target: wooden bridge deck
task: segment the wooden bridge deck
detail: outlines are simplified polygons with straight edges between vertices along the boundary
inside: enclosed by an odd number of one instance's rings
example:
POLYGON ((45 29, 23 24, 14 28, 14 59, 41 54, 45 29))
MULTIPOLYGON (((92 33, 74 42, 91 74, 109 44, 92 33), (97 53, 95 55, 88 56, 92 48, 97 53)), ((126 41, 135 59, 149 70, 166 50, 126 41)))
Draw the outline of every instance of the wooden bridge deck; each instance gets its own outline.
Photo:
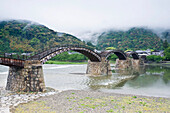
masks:
POLYGON ((0 64, 2 65, 11 66, 15 66, 24 67, 24 64, 25 60, 16 59, 6 58, 0 58, 0 64))

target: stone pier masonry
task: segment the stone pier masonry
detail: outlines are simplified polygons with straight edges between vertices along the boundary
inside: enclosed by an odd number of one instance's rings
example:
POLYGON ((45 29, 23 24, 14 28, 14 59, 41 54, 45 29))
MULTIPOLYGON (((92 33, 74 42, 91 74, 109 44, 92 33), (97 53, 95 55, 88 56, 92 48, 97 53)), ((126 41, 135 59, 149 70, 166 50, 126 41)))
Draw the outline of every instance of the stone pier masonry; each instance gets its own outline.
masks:
MULTIPOLYGON (((110 62, 104 57, 103 56, 101 62, 92 62, 89 60, 88 62, 86 74, 95 75, 112 75, 111 67, 110 66, 110 62)), ((144 62, 143 61, 129 58, 125 59, 127 60, 121 60, 117 59, 116 61, 115 68, 120 69, 134 69, 139 68, 140 65, 144 65, 144 62)))
POLYGON ((144 65, 144 61, 141 59, 135 59, 127 58, 126 60, 122 60, 116 59, 116 61, 115 68, 122 69, 136 68, 142 65, 144 65))
POLYGON ((40 92, 38 91, 42 92, 45 91, 45 86, 43 72, 42 67, 42 63, 40 61, 36 60, 33 61, 29 60, 27 61, 25 61, 24 67, 10 66, 9 69, 9 74, 8 74, 6 90, 14 91, 19 92, 23 92, 21 91, 28 92, 40 92))
POLYGON ((86 74, 95 75, 112 75, 111 66, 110 68, 110 63, 107 59, 106 61, 106 58, 102 57, 101 62, 92 62, 89 60, 88 62, 86 74))

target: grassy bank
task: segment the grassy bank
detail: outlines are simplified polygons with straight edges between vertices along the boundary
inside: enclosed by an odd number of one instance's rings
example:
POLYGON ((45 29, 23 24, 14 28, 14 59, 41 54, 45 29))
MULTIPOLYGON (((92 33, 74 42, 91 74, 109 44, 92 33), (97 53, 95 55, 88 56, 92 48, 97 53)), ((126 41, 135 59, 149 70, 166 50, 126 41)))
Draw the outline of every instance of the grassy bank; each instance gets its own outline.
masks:
POLYGON ((36 113, 34 112, 39 113, 45 112, 52 113, 141 113, 145 112, 150 113, 150 112, 157 113, 168 113, 170 110, 170 99, 168 98, 151 97, 147 97, 131 95, 126 95, 110 93, 106 93, 89 91, 65 91, 51 96, 39 98, 39 99, 33 102, 31 102, 27 104, 21 104, 17 107, 14 109, 13 113, 23 113, 21 112, 27 113, 31 113, 29 112, 36 113))
POLYGON ((46 64, 87 64, 87 62, 74 62, 62 61, 54 61, 50 60, 45 63, 46 64))
MULTIPOLYGON (((50 60, 45 63, 46 64, 87 64, 89 62, 85 61, 87 62, 75 62, 61 61, 54 61, 50 60)), ((110 61, 111 64, 115 64, 115 61, 110 61)))

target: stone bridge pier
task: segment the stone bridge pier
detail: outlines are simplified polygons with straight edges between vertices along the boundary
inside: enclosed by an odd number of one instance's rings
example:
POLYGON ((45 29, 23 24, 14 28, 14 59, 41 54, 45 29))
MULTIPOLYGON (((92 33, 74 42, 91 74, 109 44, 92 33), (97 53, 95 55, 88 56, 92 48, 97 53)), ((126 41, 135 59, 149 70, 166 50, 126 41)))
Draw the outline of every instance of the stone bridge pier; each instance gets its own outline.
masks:
POLYGON ((29 60, 27 61, 25 61, 24 67, 20 67, 12 66, 9 67, 9 72, 7 80, 6 90, 8 90, 18 92, 41 92, 45 91, 45 86, 43 72, 42 67, 42 63, 40 61, 36 60, 33 61, 29 60))
MULTIPOLYGON (((104 57, 103 56, 101 62, 92 62, 89 60, 88 62, 86 74, 95 75, 112 75, 111 67, 110 66, 110 62, 104 57)), ((140 65, 144 65, 144 62, 140 59, 135 59, 127 58, 126 60, 122 60, 116 59, 116 61, 115 68, 120 69, 131 69, 138 70, 140 66, 140 65)))
POLYGON ((91 62, 89 59, 88 62, 86 74, 95 75, 112 75, 111 67, 110 66, 110 62, 108 60, 107 61, 105 57, 102 57, 101 60, 101 62, 91 62))
POLYGON ((127 69, 134 68, 135 69, 140 67, 138 66, 144 65, 144 61, 141 59, 135 59, 127 58, 126 60, 122 60, 116 59, 116 61, 115 68, 122 69, 127 69))
POLYGON ((122 60, 116 59, 116 61, 115 68, 122 69, 126 69, 131 68, 132 64, 131 59, 129 58, 125 59, 127 60, 122 60))

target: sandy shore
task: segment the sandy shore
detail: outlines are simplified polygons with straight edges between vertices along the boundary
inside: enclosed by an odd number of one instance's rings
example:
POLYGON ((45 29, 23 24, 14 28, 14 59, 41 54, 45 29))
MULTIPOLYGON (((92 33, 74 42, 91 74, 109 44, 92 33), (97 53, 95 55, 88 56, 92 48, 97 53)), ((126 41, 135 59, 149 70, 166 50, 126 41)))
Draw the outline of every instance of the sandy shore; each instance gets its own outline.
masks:
POLYGON ((120 112, 127 113, 144 113, 142 112, 149 113, 170 113, 170 98, 149 97, 143 96, 127 95, 111 93, 107 93, 90 91, 75 90, 71 90, 69 91, 65 91, 52 95, 39 98, 36 100, 25 104, 21 104, 10 111, 14 113, 107 113, 111 112, 122 113, 120 112))

